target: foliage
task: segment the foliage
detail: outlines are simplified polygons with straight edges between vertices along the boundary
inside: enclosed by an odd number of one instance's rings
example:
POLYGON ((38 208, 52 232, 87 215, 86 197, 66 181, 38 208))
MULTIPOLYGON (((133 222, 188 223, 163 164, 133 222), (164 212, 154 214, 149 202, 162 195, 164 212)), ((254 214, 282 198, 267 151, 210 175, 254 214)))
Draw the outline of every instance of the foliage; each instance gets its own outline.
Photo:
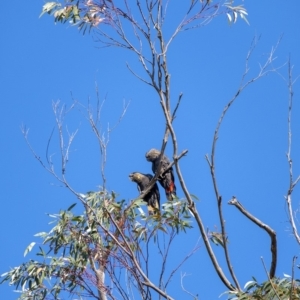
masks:
MULTIPOLYGON (((75 204, 58 214, 50 215, 55 225, 48 233, 42 232, 34 235, 43 239, 42 245, 37 254, 42 260, 30 260, 2 275, 4 278, 2 282, 7 281, 11 284, 21 288, 21 299, 43 299, 51 297, 55 299, 62 299, 65 292, 82 297, 86 296, 97 298, 97 289, 104 291, 109 299, 114 299, 114 287, 101 285, 99 277, 105 273, 109 274, 114 283, 117 290, 122 294, 126 293, 122 289, 117 269, 122 273, 127 272, 128 280, 133 285, 142 276, 135 265, 138 264, 147 267, 149 261, 142 261, 142 257, 147 257, 147 249, 146 245, 152 239, 156 242, 162 232, 173 238, 175 237, 175 231, 178 233, 191 227, 187 221, 188 215, 185 201, 177 201, 173 203, 166 203, 164 211, 160 214, 147 217, 140 206, 144 203, 141 199, 134 200, 127 208, 124 200, 117 202, 114 193, 102 192, 90 192, 85 195, 81 195, 85 208, 84 214, 78 216, 72 212, 75 204), (133 259, 132 254, 140 258, 138 262, 133 259)), ((25 254, 32 249, 34 243, 31 243, 29 249, 25 254)), ((140 289, 141 294, 146 293, 140 289)))
MULTIPOLYGON (((108 0, 92 1, 94 0, 81 0, 77 1, 73 0, 69 0, 63 4, 59 2, 46 2, 43 7, 40 17, 46 13, 52 15, 53 15, 55 22, 64 23, 69 22, 73 25, 76 26, 85 33, 87 29, 90 30, 102 24, 111 25, 118 24, 118 19, 121 18, 128 19, 133 22, 136 22, 128 12, 128 4, 125 0, 125 6, 123 9, 118 2, 115 5, 114 1, 108 0)), ((188 5, 187 14, 193 9, 197 10, 192 19, 203 18, 202 12, 207 9, 210 10, 209 17, 213 15, 222 13, 227 15, 229 24, 237 22, 238 16, 249 24, 246 17, 247 13, 246 9, 242 5, 234 6, 233 1, 221 3, 222 1, 213 4, 209 0, 205 1, 193 1, 188 5), (200 6, 197 8, 197 3, 200 6)), ((154 1, 147 2, 149 10, 152 10, 158 4, 154 1)), ((138 1, 137 5, 139 6, 142 4, 138 1)), ((186 20, 188 25, 189 20, 186 20)))
POLYGON ((235 300, 250 300, 254 299, 259 300, 286 299, 293 300, 300 299, 300 280, 292 280, 291 277, 286 275, 286 277, 281 279, 277 278, 270 279, 260 284, 259 284, 255 278, 253 280, 246 283, 244 292, 238 293, 229 292, 232 296, 228 299, 235 300))

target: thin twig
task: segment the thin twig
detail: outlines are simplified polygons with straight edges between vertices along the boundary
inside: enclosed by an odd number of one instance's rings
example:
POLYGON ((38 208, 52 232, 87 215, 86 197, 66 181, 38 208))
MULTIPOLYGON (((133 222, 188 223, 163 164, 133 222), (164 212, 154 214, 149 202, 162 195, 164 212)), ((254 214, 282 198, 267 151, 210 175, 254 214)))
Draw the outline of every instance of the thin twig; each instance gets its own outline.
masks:
POLYGON ((292 268, 292 273, 291 282, 290 295, 290 299, 292 300, 293 293, 294 287, 294 273, 295 263, 297 259, 297 256, 295 256, 293 257, 292 268))
MULTIPOLYGON (((160 250, 162 257, 162 264, 161 271, 159 277, 159 287, 161 288, 163 285, 163 278, 166 268, 167 260, 170 248, 173 241, 176 235, 175 229, 173 228, 171 228, 171 232, 169 234, 169 238, 167 243, 167 247, 165 247, 165 249, 164 254, 160 248, 160 250)), ((167 285, 166 283, 164 286, 164 289, 166 289, 167 285)))
POLYGON ((181 274, 180 283, 181 281, 181 287, 183 291, 189 295, 195 300, 199 299, 198 298, 198 295, 194 295, 190 292, 185 289, 183 283, 183 281, 184 277, 189 276, 185 273, 183 274, 181 274))
POLYGON ((192 251, 186 255, 186 256, 170 274, 170 275, 167 281, 166 282, 165 287, 167 287, 169 283, 170 283, 173 276, 182 265, 194 254, 195 254, 195 252, 201 247, 199 246, 195 246, 193 250, 192 248, 192 251))
POLYGON ((282 300, 281 299, 278 294, 272 281, 272 279, 267 271, 263 258, 262 256, 261 259, 261 260, 265 271, 268 277, 268 279, 272 287, 272 288, 274 291, 278 299, 278 300, 282 300))
POLYGON ((48 154, 50 143, 52 139, 53 134, 55 129, 55 127, 53 127, 52 131, 48 140, 46 150, 46 155, 47 163, 50 165, 49 157, 48 154))
POLYGON ((181 102, 182 96, 183 98, 183 93, 180 93, 178 99, 177 103, 172 115, 172 121, 175 119, 177 110, 178 110, 179 106, 181 102))

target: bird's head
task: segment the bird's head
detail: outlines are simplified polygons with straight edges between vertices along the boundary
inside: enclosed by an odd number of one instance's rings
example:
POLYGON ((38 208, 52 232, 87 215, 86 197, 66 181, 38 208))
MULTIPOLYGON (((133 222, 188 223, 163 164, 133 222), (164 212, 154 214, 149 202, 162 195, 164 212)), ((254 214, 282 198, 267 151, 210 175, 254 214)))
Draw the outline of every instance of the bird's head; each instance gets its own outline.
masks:
POLYGON ((130 180, 137 183, 141 183, 143 182, 145 184, 149 183, 153 177, 151 174, 143 174, 138 172, 134 172, 130 174, 129 175, 130 180))
POLYGON ((137 182, 137 183, 141 181, 143 175, 142 174, 137 172, 132 172, 134 173, 129 174, 129 177, 131 181, 136 182, 137 182))
POLYGON ((147 161, 151 161, 152 162, 158 158, 160 154, 160 151, 156 149, 152 149, 148 151, 145 156, 147 160, 147 161))

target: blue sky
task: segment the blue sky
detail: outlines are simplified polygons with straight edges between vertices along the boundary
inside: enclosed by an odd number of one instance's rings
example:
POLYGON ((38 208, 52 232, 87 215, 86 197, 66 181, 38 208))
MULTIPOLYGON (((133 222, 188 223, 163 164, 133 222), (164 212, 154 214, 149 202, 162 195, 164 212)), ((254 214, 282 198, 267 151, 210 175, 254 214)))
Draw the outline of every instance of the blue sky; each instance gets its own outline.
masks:
MULTIPOLYGON (((82 36, 76 28, 55 24, 47 15, 38 19, 44 1, 21 2, 16 1, 13 10, 8 2, 4 2, 1 37, 1 82, 2 114, 0 130, 1 140, 1 177, 2 211, 0 236, 1 242, 0 274, 24 261, 23 253, 35 233, 49 229, 47 213, 54 213, 67 208, 76 201, 73 196, 42 168, 29 151, 20 130, 22 124, 30 128, 29 139, 36 152, 44 159, 48 140, 55 123, 51 102, 59 100, 68 106, 72 105, 72 96, 85 106, 88 100, 95 101, 95 81, 99 88, 101 99, 106 98, 101 122, 104 128, 117 122, 125 102, 130 104, 124 119, 110 136, 106 168, 107 188, 119 194, 119 199, 129 200, 137 196, 136 186, 127 179, 132 171, 150 172, 151 166, 143 156, 148 149, 161 147, 164 128, 164 120, 157 97, 153 91, 130 74, 125 62, 140 71, 137 59, 130 53, 118 48, 100 48, 91 35, 82 36)), ((245 58, 254 36, 260 36, 260 41, 250 62, 250 77, 258 73, 259 67, 282 34, 282 40, 276 52, 275 66, 282 66, 291 54, 295 77, 300 73, 299 0, 285 1, 242 1, 248 11, 250 26, 239 19, 235 25, 229 27, 225 16, 220 16, 205 27, 179 34, 170 48, 169 59, 173 105, 181 91, 184 95, 174 126, 177 132, 179 150, 188 149, 190 153, 180 161, 189 191, 200 198, 198 209, 206 227, 212 230, 219 225, 211 178, 205 155, 210 152, 214 129, 225 105, 236 92, 245 68, 245 58)), ((246 89, 231 108, 220 131, 216 155, 216 171, 220 192, 226 203, 234 194, 249 211, 276 230, 278 239, 278 262, 277 275, 291 274, 292 257, 299 254, 299 248, 292 236, 287 216, 284 198, 288 188, 287 139, 288 92, 285 80, 273 72, 246 89)), ((224 204, 224 211, 230 243, 229 248, 234 268, 242 286, 253 276, 262 281, 267 278, 259 257, 263 256, 267 267, 270 262, 269 237, 243 217, 235 208, 224 204)), ((67 117, 65 123, 70 131, 80 128, 73 146, 66 176, 74 188, 81 193, 96 189, 101 183, 99 149, 82 110, 76 108, 67 117)), ((173 280, 179 284, 180 272, 190 274, 184 286, 201 299, 216 299, 226 289, 218 280, 200 239, 200 250, 180 270, 173 280)), ((300 146, 299 105, 300 81, 294 85, 293 128, 293 152, 294 176, 300 175, 300 146)), ((172 258, 186 255, 198 240, 199 232, 195 229, 179 237, 172 258)), ((16 295, 8 285, 0 285, 0 299, 17 299, 16 295)), ((58 157, 57 133, 49 150, 58 157)), ((299 186, 293 197, 296 211, 299 206, 299 186)), ((287 66, 278 71, 287 79, 287 66)), ((221 249, 214 247, 218 256, 222 256, 221 249)), ((177 183, 179 197, 183 194, 177 183)), ((171 154, 170 144, 165 153, 171 154)))

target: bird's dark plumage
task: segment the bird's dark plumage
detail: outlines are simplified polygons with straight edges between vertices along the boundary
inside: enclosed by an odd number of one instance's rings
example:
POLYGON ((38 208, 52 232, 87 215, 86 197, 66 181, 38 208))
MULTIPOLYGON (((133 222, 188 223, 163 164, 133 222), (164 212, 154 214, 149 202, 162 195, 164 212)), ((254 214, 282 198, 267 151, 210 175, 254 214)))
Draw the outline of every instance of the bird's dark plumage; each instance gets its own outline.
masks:
MULTIPOLYGON (((156 183, 154 185, 149 192, 145 195, 143 199, 148 205, 148 213, 152 215, 157 210, 159 210, 160 206, 160 195, 158 187, 156 183)), ((138 189, 141 194, 148 186, 153 176, 149 174, 143 174, 138 172, 134 172, 129 175, 130 180, 137 183, 138 189)))
MULTIPOLYGON (((158 177, 158 180, 161 185, 165 190, 166 195, 168 200, 173 200, 176 195, 176 187, 174 181, 174 177, 173 168, 171 167, 170 169, 165 172, 166 173, 158 177)), ((152 162, 152 170, 155 175, 158 170, 159 166, 159 161, 160 151, 156 149, 150 149, 146 154, 146 159, 151 162, 152 162)), ((163 156, 161 160, 161 166, 160 173, 163 173, 167 168, 170 163, 169 159, 164 155, 163 156)))

